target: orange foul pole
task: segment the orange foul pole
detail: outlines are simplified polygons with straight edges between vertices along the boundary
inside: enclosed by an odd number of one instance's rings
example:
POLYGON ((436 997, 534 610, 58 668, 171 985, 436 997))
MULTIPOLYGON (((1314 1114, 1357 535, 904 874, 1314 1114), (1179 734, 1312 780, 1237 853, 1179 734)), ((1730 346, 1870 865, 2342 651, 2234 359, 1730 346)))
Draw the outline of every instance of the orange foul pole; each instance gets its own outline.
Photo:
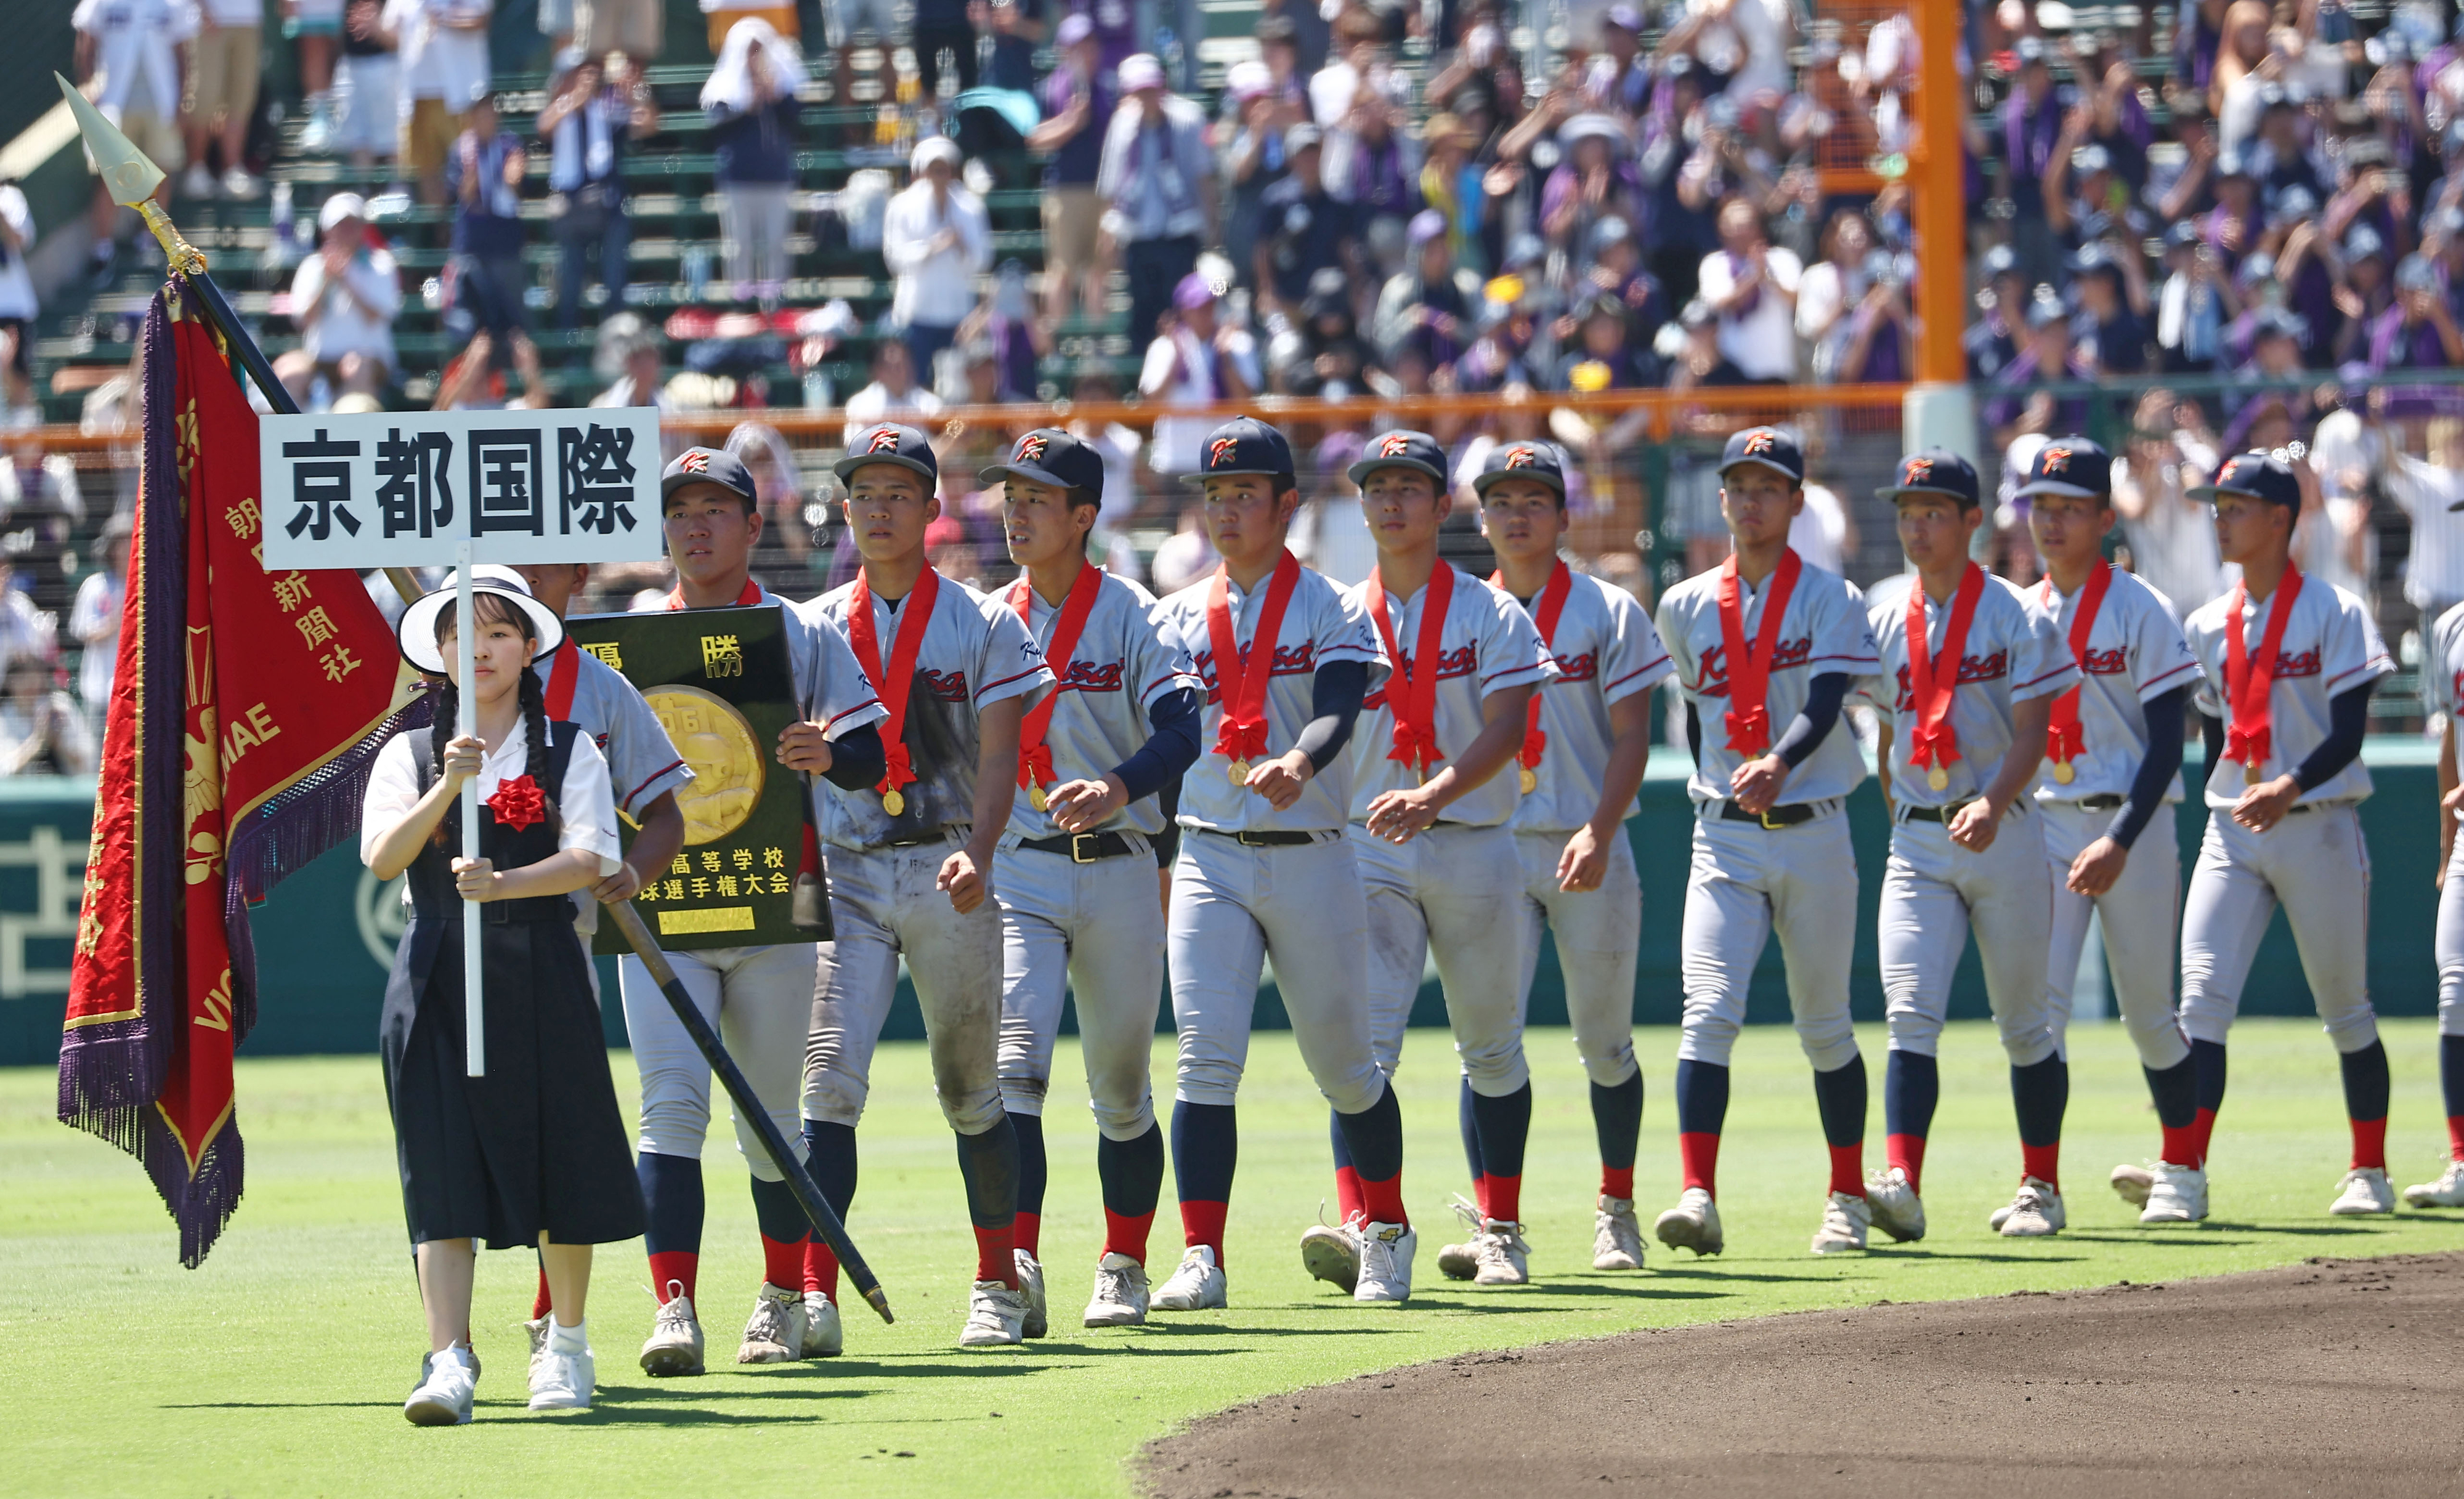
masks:
POLYGON ((1959 0, 1919 0, 1913 9, 1919 31, 1920 77, 1916 99, 1919 132, 1910 165, 1913 226, 1917 241, 1919 334, 1916 343, 1916 381, 1903 406, 1903 441, 1908 448, 1942 446, 1981 461, 1972 399, 1969 390, 1962 337, 1969 308, 1966 259, 1967 215, 1961 125, 1970 103, 1957 66, 1963 10, 1959 0))

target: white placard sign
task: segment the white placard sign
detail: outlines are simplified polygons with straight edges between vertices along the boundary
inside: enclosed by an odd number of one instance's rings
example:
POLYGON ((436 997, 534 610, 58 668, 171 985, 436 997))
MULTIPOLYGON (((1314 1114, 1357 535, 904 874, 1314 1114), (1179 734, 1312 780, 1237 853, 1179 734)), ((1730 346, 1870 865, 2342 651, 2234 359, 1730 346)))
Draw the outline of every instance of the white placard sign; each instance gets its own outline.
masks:
POLYGON ((259 420, 265 566, 294 569, 451 565, 466 542, 476 562, 509 563, 604 562, 657 560, 663 554, 659 489, 661 454, 654 408, 274 415, 259 420))

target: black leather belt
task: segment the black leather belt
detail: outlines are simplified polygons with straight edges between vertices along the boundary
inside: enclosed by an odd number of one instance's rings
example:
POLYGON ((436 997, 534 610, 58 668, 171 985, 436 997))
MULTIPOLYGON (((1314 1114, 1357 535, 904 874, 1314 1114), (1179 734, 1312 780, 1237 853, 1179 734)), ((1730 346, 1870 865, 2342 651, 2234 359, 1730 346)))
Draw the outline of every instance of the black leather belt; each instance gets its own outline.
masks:
POLYGON ((1813 821, 1833 804, 1828 803, 1778 805, 1760 814, 1749 811, 1733 801, 1723 801, 1718 804, 1720 820, 1758 825, 1766 829, 1777 829, 1800 825, 1813 821))
POLYGON ((949 825, 943 827, 907 837, 891 839, 880 847, 899 849, 946 843, 954 833, 963 837, 971 828, 970 825, 949 825))
POLYGON ((1199 829, 1214 836, 1228 838, 1247 847, 1290 847, 1315 844, 1319 840, 1319 834, 1308 831, 1232 831, 1210 828, 1199 829))
POLYGON ((1980 799, 1969 798, 1940 807, 1910 805, 1901 808, 1901 821, 1942 824, 1946 825, 1963 809, 1980 799))
POLYGON ((1089 833, 1070 834, 1037 840, 1022 840, 1016 847, 1031 851, 1067 855, 1076 864, 1089 864, 1102 859, 1129 855, 1142 851, 1126 836, 1118 832, 1104 831, 1089 833))
POLYGON ((2120 810, 2126 800, 2123 795, 2110 793, 2086 796, 2077 799, 2076 805, 2083 811, 2100 812, 2120 810))

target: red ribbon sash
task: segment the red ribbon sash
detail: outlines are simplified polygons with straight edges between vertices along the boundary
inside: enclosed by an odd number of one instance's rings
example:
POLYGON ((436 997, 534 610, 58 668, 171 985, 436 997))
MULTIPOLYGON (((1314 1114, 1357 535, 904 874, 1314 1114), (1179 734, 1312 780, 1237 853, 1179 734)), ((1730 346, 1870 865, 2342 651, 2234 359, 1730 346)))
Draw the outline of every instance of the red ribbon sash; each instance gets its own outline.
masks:
MULTIPOLYGON (((754 606, 761 603, 761 592, 759 584, 748 577, 743 588, 732 606, 754 606)), ((690 606, 685 603, 680 584, 671 589, 663 606, 664 609, 671 611, 684 610, 690 606)))
POLYGON ((1767 704, 1770 665, 1784 616, 1803 567, 1793 548, 1785 551, 1774 572, 1754 641, 1749 648, 1744 637, 1742 584, 1733 552, 1724 564, 1716 592, 1730 705, 1725 718, 1730 750, 1749 759, 1762 755, 1771 745, 1771 725, 1767 704))
MULTIPOLYGON (((1070 660, 1101 588, 1103 572, 1095 566, 1083 564, 1065 600, 1045 657, 1058 678, 1066 680, 1070 660)), ((1049 722, 1060 695, 1058 685, 1025 714, 1021 733, 1019 784, 1022 789, 1034 785, 1048 785, 1055 778, 1050 748, 1045 741, 1049 722)), ((1032 584, 1023 575, 1012 586, 1007 600, 1032 636, 1033 628, 1030 616, 1032 584)))
POLYGON ((1910 738, 1910 762, 1925 769, 1944 768, 1960 758, 1955 728, 1949 719, 1966 641, 1985 584, 1982 568, 1969 562, 1955 595, 1940 652, 1927 651, 1926 595, 1921 579, 1912 581, 1906 608, 1905 628, 1910 686, 1918 720, 1910 738))
MULTIPOLYGON (((1560 558, 1539 597, 1534 622, 1546 649, 1554 654, 1553 634, 1571 590, 1571 569, 1560 558)), ((1535 770, 1544 756, 1548 736, 1540 729, 1542 698, 1547 683, 1536 685, 1528 708, 1526 732, 1517 761, 1526 771, 1535 770)), ((1493 573, 1489 583, 1502 588, 1505 584, 1502 572, 1493 573)))
POLYGON ((572 706, 578 686, 580 646, 568 641, 555 653, 544 688, 544 713, 550 721, 570 721, 572 706))
MULTIPOLYGON (((2058 763, 2068 764, 2084 752, 2083 738, 2079 723, 2080 686, 2058 694, 2052 705, 2047 736, 2047 758, 2058 763)), ((2109 562, 2093 569, 2083 588, 2069 634, 2069 648, 2084 673, 2088 640, 2112 582, 2113 566, 2109 562)), ((2045 582, 2044 602, 2049 608, 2056 607, 2057 596, 2050 576, 2045 582)))
POLYGON ((2244 584, 2237 580, 2229 598, 2226 668, 2229 724, 2226 759, 2243 763, 2254 774, 2272 754, 2272 685, 2283 635, 2302 584, 2302 574, 2289 566, 2272 600, 2256 663, 2250 659, 2242 612, 2248 599, 2244 584))
POLYGON ((1387 759, 1412 766, 1425 779, 1431 766, 1444 758, 1434 732, 1435 699, 1443 628, 1453 591, 1453 566, 1441 561, 1432 574, 1423 602, 1415 652, 1408 662, 1400 652, 1391 620, 1380 570, 1375 567, 1367 585, 1367 603, 1394 668, 1394 677, 1384 695, 1393 716, 1393 745, 1387 759))
POLYGON ((872 615, 873 595, 861 569, 855 581, 847 616, 850 648, 886 710, 881 732, 888 766, 875 790, 886 794, 916 781, 903 733, 909 692, 914 678, 915 661, 934 608, 940 581, 936 571, 928 565, 903 604, 886 672, 872 615))
POLYGON ((1228 573, 1221 563, 1212 578, 1206 606, 1207 625, 1221 713, 1215 752, 1240 763, 1263 757, 1268 746, 1267 692, 1281 623, 1302 570, 1296 559, 1286 549, 1278 561, 1253 634, 1250 651, 1244 655, 1238 646, 1235 623, 1228 603, 1228 573))

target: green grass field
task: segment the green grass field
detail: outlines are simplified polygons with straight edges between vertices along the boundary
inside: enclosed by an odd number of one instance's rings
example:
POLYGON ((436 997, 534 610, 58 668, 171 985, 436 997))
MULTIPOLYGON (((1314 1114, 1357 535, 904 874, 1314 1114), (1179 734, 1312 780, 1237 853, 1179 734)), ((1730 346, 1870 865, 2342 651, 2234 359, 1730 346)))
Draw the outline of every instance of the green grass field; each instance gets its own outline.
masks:
MULTIPOLYGON (((1927 1169, 1930 1238, 1846 1264, 1805 1255, 1824 1187, 1823 1159, 1806 1069, 1785 1027, 1751 1027, 1740 1045, 1722 1183, 1728 1253, 1701 1264, 1655 1251, 1644 1274, 1606 1275, 1588 1268, 1595 1163, 1583 1082, 1565 1031, 1534 1033, 1537 1105, 1526 1189, 1536 1285, 1480 1294, 1436 1276, 1435 1247, 1455 1226, 1441 1205, 1463 1184, 1452 1067, 1442 1032, 1415 1032, 1402 1079, 1409 1199, 1424 1237, 1412 1307, 1364 1310, 1306 1280, 1292 1244, 1329 1185, 1325 1115, 1286 1034, 1259 1038, 1243 1106, 1243 1157, 1228 1249, 1232 1310, 1094 1334, 1079 1329, 1100 1218, 1083 1092, 1057 1082, 1048 1127, 1054 1157, 1044 1245, 1053 1293, 1053 1336, 1024 1349, 964 1353, 954 1346, 973 1256, 951 1145, 933 1103, 920 1047, 886 1047, 879 1065, 852 1226, 902 1318, 894 1328, 851 1312, 846 1357, 739 1373, 727 1361, 760 1274, 749 1203, 723 1121, 709 1156, 712 1217, 700 1278, 714 1373, 654 1385, 632 1362, 651 1310, 637 1248, 604 1255, 590 1310, 603 1386, 588 1415, 532 1418, 521 1405, 531 1256, 496 1254, 482 1265, 475 1338, 485 1365, 477 1422, 452 1431, 411 1428, 398 1413, 424 1349, 374 1058, 246 1062, 239 1076, 251 1188, 236 1221, 203 1270, 180 1269, 171 1226, 133 1161, 53 1121, 49 1070, 0 1071, 0 1330, 13 1353, 0 1448, 11 1492, 180 1495, 773 1492, 820 1480, 858 1494, 1086 1495, 1126 1492, 1139 1444, 1233 1401, 1461 1351, 1799 1309, 2164 1279, 2344 1255, 2445 1249, 2464 1245, 2464 1215, 2351 1223, 2323 1215, 2346 1156, 2334 1057, 2314 1023, 2250 1021, 2236 1030, 2231 1091, 2213 1162, 2216 1220, 2202 1228, 2145 1233, 2101 1183, 2110 1165, 2152 1151, 2156 1125, 2120 1027, 2097 1025, 2075 1034, 2069 1152, 2071 1232, 2049 1242, 2002 1241, 1983 1222, 2015 1180, 2016 1149, 2001 1056, 1986 1025, 1955 1025, 1945 1039, 1944 1097, 1927 1169)), ((2446 1153, 2430 1022, 2388 1025, 2396 1087, 2390 1151, 2398 1184, 2433 1177, 2446 1153)), ((1641 1035, 1651 1089, 1639 1179, 1645 1220, 1675 1196, 1671 1032, 1641 1035)), ((1158 1275, 1178 1252, 1169 1188, 1155 1236, 1158 1275)), ((1881 1121, 1878 1064, 1869 1148, 1879 1156, 1881 1121)))

